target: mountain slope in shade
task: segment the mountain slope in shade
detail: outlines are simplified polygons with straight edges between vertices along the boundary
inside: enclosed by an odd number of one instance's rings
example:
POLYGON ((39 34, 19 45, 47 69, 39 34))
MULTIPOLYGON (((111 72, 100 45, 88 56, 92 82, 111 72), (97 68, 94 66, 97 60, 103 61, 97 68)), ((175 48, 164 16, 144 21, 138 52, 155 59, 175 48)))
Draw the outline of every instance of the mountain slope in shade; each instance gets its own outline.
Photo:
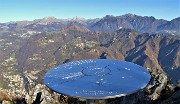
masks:
POLYGON ((170 21, 168 21, 168 22, 164 24, 159 26, 158 29, 159 30, 179 30, 180 32, 180 17, 174 19, 170 21))
POLYGON ((169 21, 161 19, 155 19, 155 18, 151 16, 152 17, 144 16, 145 17, 135 15, 133 14, 125 14, 127 15, 117 16, 112 16, 108 15, 106 16, 102 19, 93 25, 92 28, 93 30, 108 31, 115 31, 121 28, 127 28, 134 29, 138 31, 145 32, 155 32, 165 30, 176 30, 180 29, 179 26, 179 20, 178 18, 171 21, 169 21))

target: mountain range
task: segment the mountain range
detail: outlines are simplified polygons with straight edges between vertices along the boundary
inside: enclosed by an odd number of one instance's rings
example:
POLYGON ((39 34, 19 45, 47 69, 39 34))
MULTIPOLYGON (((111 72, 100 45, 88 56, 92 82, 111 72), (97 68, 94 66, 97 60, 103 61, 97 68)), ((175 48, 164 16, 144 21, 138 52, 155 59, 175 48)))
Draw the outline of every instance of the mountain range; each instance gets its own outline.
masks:
POLYGON ((140 32, 155 33, 166 33, 175 35, 179 35, 180 33, 180 17, 178 17, 170 21, 165 20, 161 19, 156 19, 155 17, 151 16, 140 16, 133 14, 126 14, 124 15, 118 16, 106 15, 106 16, 102 18, 90 19, 85 19, 81 17, 76 17, 69 19, 58 19, 54 17, 46 17, 41 19, 37 19, 33 21, 18 21, 14 22, 2 23, 0 25, 0 30, 6 29, 9 30, 16 30, 20 28, 21 29, 27 29, 34 30, 42 32, 43 31, 53 31, 60 30, 67 26, 67 25, 74 24, 78 26, 82 26, 87 28, 92 31, 113 32, 122 28, 127 28, 136 30, 140 32))
POLYGON ((43 82, 43 76, 48 70, 60 64, 72 61, 84 59, 97 58, 105 57, 106 58, 123 60, 135 63, 144 67, 151 73, 152 79, 144 92, 138 92, 128 98, 123 98, 122 102, 128 103, 130 98, 135 104, 139 101, 149 104, 160 102, 165 102, 164 104, 169 101, 177 101, 176 98, 180 95, 173 95, 180 90, 175 89, 180 87, 180 31, 180 17, 169 21, 161 19, 155 19, 154 17, 140 16, 132 14, 126 14, 121 16, 114 16, 108 15, 102 18, 92 19, 85 19, 80 17, 76 17, 71 19, 58 19, 54 17, 46 17, 42 19, 37 19, 33 21, 21 21, 5 23, 0 23, 0 90, 0 101, 5 99, 1 95, 11 96, 6 98, 7 99, 15 99, 25 97, 28 103, 32 103, 34 96, 38 91, 42 92, 43 102, 44 104, 51 103, 59 99, 52 96, 58 96, 58 94, 49 91, 43 82), (10 95, 16 96, 14 98, 10 95))

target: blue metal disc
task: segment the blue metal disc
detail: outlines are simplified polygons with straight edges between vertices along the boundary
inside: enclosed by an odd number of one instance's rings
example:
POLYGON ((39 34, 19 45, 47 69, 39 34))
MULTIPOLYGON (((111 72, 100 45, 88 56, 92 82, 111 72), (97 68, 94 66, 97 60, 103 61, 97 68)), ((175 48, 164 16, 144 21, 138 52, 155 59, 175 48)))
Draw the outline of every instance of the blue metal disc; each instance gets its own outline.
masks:
POLYGON ((107 59, 91 59, 87 60, 81 60, 67 63, 63 64, 51 69, 45 74, 44 79, 45 84, 51 89, 59 93, 74 97, 78 97, 88 99, 104 99, 118 97, 126 95, 134 92, 145 87, 148 83, 149 82, 151 77, 150 74, 147 69, 133 63, 124 61, 107 59))

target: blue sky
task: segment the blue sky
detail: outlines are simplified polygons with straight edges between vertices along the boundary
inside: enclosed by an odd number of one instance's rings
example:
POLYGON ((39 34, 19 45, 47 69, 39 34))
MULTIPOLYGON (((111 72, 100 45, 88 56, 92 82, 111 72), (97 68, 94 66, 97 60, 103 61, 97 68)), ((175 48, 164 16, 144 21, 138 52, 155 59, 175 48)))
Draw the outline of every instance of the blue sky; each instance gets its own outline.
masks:
POLYGON ((170 20, 180 16, 180 0, 0 0, 0 22, 16 21, 23 20, 32 20, 42 18, 48 16, 53 16, 57 18, 72 18, 76 16, 78 16, 86 18, 101 18, 105 16, 106 15, 112 15, 117 16, 129 13, 135 14, 143 16, 154 16, 155 18, 162 19, 170 20))

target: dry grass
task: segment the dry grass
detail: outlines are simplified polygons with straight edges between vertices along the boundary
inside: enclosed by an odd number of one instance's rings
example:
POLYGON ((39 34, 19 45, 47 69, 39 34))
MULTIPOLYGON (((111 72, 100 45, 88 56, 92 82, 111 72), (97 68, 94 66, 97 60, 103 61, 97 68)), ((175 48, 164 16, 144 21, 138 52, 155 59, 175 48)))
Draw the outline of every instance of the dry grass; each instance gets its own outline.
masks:
POLYGON ((1 100, 11 101, 12 99, 13 98, 9 96, 11 95, 9 95, 5 92, 0 91, 0 100, 3 101, 1 100))

